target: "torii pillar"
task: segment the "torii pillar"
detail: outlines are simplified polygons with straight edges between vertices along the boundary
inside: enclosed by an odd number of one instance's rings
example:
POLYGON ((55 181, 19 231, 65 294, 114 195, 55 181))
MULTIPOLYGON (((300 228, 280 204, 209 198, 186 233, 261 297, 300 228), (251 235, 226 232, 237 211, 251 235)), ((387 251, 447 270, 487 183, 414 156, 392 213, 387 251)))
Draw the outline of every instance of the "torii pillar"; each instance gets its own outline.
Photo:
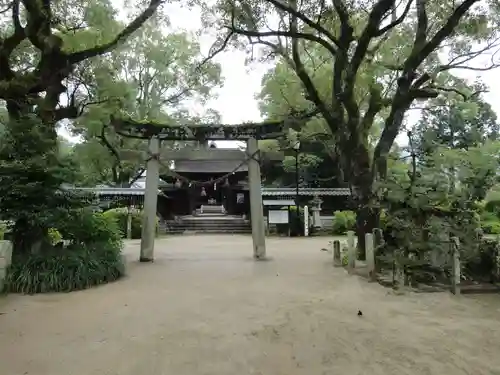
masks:
POLYGON ((257 139, 252 137, 247 140, 247 155, 249 159, 248 162, 248 170, 250 193, 249 191, 250 199, 251 221, 253 245, 253 255, 255 260, 264 260, 266 257, 265 232, 263 208, 261 184, 260 157, 257 139))
POLYGON ((152 262, 154 259, 154 245, 156 236, 157 216, 157 208, 159 181, 159 170, 160 164, 159 160, 160 146, 160 141, 158 137, 152 137, 149 141, 149 158, 146 167, 146 180, 143 215, 142 220, 142 226, 140 252, 140 262, 152 262))

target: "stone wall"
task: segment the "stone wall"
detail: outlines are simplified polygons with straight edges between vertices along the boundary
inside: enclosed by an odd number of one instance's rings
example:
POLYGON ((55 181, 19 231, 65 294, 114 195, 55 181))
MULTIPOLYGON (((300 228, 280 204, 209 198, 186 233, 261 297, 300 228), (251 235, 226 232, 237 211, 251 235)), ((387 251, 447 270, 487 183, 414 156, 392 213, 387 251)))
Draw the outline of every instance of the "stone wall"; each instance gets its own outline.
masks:
POLYGON ((12 241, 0 240, 0 291, 3 290, 4 282, 8 266, 11 264, 12 256, 12 241))
POLYGON ((334 216, 332 215, 321 215, 321 221, 323 229, 332 229, 333 227, 333 222, 334 216))

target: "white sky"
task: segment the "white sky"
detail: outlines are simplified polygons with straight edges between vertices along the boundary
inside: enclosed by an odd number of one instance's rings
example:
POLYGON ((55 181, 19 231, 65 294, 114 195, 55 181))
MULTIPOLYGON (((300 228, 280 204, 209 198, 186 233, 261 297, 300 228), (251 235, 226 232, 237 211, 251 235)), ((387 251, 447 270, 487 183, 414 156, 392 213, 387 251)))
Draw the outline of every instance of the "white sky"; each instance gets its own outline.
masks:
MULTIPOLYGON (((271 66, 270 64, 260 64, 254 63, 250 66, 245 65, 246 52, 231 50, 219 54, 215 59, 221 66, 224 79, 224 86, 216 91, 217 98, 210 101, 207 105, 215 109, 221 114, 223 123, 240 123, 244 121, 257 121, 261 120, 260 112, 254 96, 260 92, 262 77, 271 66)), ((195 32, 201 28, 200 12, 192 9, 182 8, 177 4, 167 4, 164 9, 170 18, 171 24, 170 30, 185 30, 189 32, 195 32)), ((472 81, 479 76, 482 81, 490 85, 490 91, 483 96, 492 106, 496 113, 500 115, 500 84, 494 84, 500 81, 500 70, 481 72, 461 70, 453 73, 472 81)), ((205 30, 200 41, 203 53, 207 54, 214 38, 205 30)), ((75 141, 66 130, 62 130, 60 134, 71 140, 75 141)), ((409 122, 413 122, 419 117, 418 113, 411 113, 409 122)), ((406 143, 405 135, 401 135, 398 139, 398 143, 406 143)), ((113 0, 117 3, 117 7, 123 4, 123 0, 113 0)), ((235 144, 229 140, 228 143, 224 142, 224 146, 231 146, 227 143, 235 144)))

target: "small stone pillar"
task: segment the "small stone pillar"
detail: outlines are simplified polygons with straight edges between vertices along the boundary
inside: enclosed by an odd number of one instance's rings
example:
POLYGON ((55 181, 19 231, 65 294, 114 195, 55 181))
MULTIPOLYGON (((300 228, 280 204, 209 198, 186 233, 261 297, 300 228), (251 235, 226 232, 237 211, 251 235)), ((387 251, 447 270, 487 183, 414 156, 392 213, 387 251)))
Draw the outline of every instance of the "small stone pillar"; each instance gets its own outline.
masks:
POLYGON ((378 272, 378 266, 377 257, 379 253, 381 247, 385 245, 384 244, 383 230, 379 228, 374 228, 373 231, 374 252, 375 270, 375 272, 378 272))
POLYGON ((309 236, 309 210, 308 206, 304 206, 303 210, 304 220, 304 235, 305 237, 309 236))
POLYGON ((452 288, 451 290, 453 294, 458 295, 460 294, 461 269, 460 256, 460 245, 458 237, 452 237, 450 240, 450 250, 452 257, 452 288))
POLYGON ((355 235, 355 231, 348 231, 347 234, 348 240, 347 238, 348 256, 348 271, 351 272, 355 269, 356 256, 355 235))
POLYGON ((366 259, 367 265, 368 275, 371 281, 376 281, 375 259, 374 246, 374 241, 373 234, 371 233, 366 233, 365 235, 365 239, 366 259))
POLYGON ((126 236, 128 240, 132 239, 132 222, 133 210, 130 204, 127 208, 127 217, 126 236))
POLYGON ((500 236, 497 235, 496 240, 495 259, 495 278, 497 282, 500 280, 500 236))
POLYGON ((316 196, 315 197, 311 202, 312 206, 311 208, 312 214, 312 224, 314 228, 316 228, 321 229, 322 227, 321 217, 320 212, 321 214, 321 208, 322 200, 320 197, 316 196))
POLYGON ((336 267, 340 267, 342 266, 341 251, 340 241, 339 240, 335 240, 334 242, 333 240, 333 265, 336 267))
POLYGON ((7 274, 7 270, 11 263, 12 259, 12 251, 13 245, 11 241, 4 240, 0 240, 0 292, 4 291, 4 281, 7 274))

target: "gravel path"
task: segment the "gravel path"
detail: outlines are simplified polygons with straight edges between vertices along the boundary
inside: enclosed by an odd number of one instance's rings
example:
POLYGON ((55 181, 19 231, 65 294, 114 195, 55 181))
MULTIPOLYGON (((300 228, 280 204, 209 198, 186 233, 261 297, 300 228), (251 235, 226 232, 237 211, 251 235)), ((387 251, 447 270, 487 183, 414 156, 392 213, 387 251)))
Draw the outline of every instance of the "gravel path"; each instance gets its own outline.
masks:
MULTIPOLYGON (((157 261, 153 264, 130 263, 128 278, 116 283, 86 291, 62 295, 10 296, 0 302, 0 375, 238 375, 253 374, 276 375, 315 375, 328 374, 351 375, 500 374, 500 296, 454 297, 446 293, 395 296, 389 291, 331 266, 331 254, 319 250, 326 245, 326 238, 298 239, 269 239, 267 243, 271 262, 254 262, 251 258, 251 238, 244 236, 181 236, 158 240, 156 246, 157 261), (357 316, 358 308, 364 312, 362 317, 357 316)), ((138 257, 138 242, 128 243, 126 251, 132 260, 138 257)))

